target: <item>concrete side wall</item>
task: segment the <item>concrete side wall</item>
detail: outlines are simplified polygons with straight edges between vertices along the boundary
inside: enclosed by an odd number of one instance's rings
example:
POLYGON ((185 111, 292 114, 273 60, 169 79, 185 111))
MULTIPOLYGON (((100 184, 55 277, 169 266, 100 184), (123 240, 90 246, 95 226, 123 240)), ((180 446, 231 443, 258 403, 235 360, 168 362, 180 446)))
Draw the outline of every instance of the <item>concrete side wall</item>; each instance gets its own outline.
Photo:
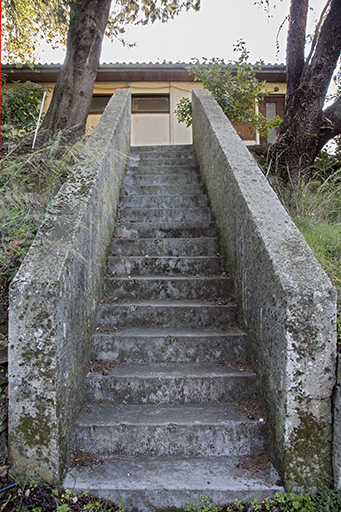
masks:
POLYGON ((333 419, 334 423, 333 446, 333 458, 334 480, 334 484, 335 488, 341 490, 341 355, 338 353, 337 372, 337 383, 335 387, 334 396, 334 411, 333 419))
POLYGON ((235 296, 239 306, 241 324, 248 332, 250 361, 258 376, 260 401, 268 420, 271 436, 271 450, 274 462, 287 488, 297 489, 318 487, 332 481, 332 393, 335 382, 336 348, 336 291, 284 209, 262 173, 216 102, 207 90, 195 90, 193 94, 193 128, 194 146, 219 231, 222 251, 227 269, 234 281, 235 296))
POLYGON ((20 478, 28 474, 34 479, 54 484, 60 483, 66 468, 72 444, 73 426, 83 402, 84 383, 90 357, 90 335, 96 324, 97 309, 108 250, 115 222, 120 190, 130 145, 130 90, 117 90, 90 139, 84 152, 50 207, 44 223, 29 251, 11 287, 9 317, 9 442, 12 474, 20 478))

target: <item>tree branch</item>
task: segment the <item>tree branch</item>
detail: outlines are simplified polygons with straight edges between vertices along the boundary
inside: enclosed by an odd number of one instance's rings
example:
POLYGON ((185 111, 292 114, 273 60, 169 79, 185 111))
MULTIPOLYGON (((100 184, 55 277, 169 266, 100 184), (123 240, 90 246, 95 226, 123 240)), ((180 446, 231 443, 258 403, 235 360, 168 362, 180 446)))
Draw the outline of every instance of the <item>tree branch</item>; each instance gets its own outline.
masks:
POLYGON ((330 82, 338 60, 340 56, 341 48, 341 0, 332 0, 330 9, 322 25, 320 33, 310 65, 307 69, 304 78, 305 84, 310 88, 314 89, 320 98, 321 109, 322 109, 330 82))
POLYGON ((314 37, 312 42, 310 51, 305 63, 303 73, 304 74, 310 62, 312 56, 314 52, 319 36, 324 17, 328 7, 330 7, 331 1, 333 0, 327 0, 327 2, 323 9, 321 13, 320 18, 315 30, 314 37))
POLYGON ((319 139, 319 151, 330 140, 341 133, 341 95, 334 102, 334 103, 325 109, 323 113, 323 124, 321 128, 321 135, 319 139))
POLYGON ((287 103, 290 103, 300 82, 301 77, 304 64, 304 59, 305 39, 307 18, 308 6, 308 0, 291 0, 289 22, 286 57, 287 61, 287 103))

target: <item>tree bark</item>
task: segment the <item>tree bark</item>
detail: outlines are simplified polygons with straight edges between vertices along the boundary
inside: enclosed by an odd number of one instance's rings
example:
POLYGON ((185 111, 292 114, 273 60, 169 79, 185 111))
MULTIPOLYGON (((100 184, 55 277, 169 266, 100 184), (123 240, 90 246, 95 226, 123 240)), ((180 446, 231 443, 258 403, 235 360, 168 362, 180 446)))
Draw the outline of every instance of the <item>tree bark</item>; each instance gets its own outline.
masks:
MULTIPOLYGON (((318 152, 323 146, 322 141, 326 141, 336 135, 336 128, 339 124, 337 118, 340 113, 339 102, 333 109, 329 111, 330 121, 326 120, 328 108, 324 114, 323 106, 328 88, 341 51, 341 0, 333 0, 328 13, 322 25, 318 40, 310 62, 306 67, 302 61, 302 41, 300 36, 298 40, 298 48, 295 48, 297 33, 289 30, 288 41, 288 53, 292 54, 287 67, 287 83, 288 95, 285 114, 280 129, 279 138, 271 152, 273 164, 283 179, 288 182, 297 185, 304 174, 308 172, 318 152)), ((291 0, 291 10, 304 3, 307 11, 308 7, 308 2, 297 0, 291 0)), ((298 8, 293 15, 293 19, 299 15, 300 10, 298 8)), ((298 30, 301 37, 302 26, 298 30)))
POLYGON ((70 23, 68 33, 66 57, 58 76, 51 102, 41 127, 40 131, 45 134, 43 139, 56 137, 59 131, 79 134, 84 133, 86 121, 91 103, 94 85, 98 69, 103 38, 110 11, 111 0, 77 0, 71 4, 70 23))
POLYGON ((287 40, 287 49, 286 53, 287 69, 287 103, 291 102, 294 95, 295 91, 299 84, 301 77, 304 64, 304 55, 306 32, 306 28, 308 8, 308 0, 302 0, 298 2, 294 0, 291 0, 288 35, 287 40))

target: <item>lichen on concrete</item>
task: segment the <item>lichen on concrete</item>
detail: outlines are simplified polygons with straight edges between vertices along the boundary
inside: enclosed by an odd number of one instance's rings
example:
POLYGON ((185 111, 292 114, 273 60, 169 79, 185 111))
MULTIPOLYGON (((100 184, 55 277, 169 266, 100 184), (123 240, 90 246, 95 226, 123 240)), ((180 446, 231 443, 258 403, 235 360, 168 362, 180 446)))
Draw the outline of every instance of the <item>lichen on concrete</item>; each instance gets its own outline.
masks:
POLYGON ((336 291, 245 146, 211 95, 206 90, 193 90, 193 129, 194 147, 219 232, 222 252, 232 280, 235 298, 239 306, 239 320, 248 333, 249 358, 258 377, 258 396, 265 410, 270 430, 273 460, 287 487, 299 489, 316 487, 322 473, 326 483, 332 481, 332 397, 335 380, 336 348, 336 291))
POLYGON ((73 426, 83 401, 85 377, 91 350, 90 335, 96 323, 97 308, 106 259, 116 218, 119 195, 130 145, 130 91, 118 90, 110 102, 77 164, 72 170, 68 180, 51 203, 42 226, 11 286, 9 316, 9 440, 11 463, 11 473, 16 477, 24 479, 28 472, 33 479, 59 485, 66 469, 72 444, 73 426))

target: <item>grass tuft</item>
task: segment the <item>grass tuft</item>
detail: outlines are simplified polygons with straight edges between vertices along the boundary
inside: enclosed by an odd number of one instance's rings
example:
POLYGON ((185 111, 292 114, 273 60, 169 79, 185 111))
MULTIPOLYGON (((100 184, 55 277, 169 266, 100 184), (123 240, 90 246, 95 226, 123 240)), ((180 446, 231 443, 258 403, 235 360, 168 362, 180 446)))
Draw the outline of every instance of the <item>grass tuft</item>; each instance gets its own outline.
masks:
POLYGON ((61 186, 66 180, 70 170, 76 162, 85 144, 84 140, 69 146, 62 145, 58 137, 52 144, 35 151, 29 151, 23 154, 18 154, 16 148, 3 156, 0 163, 0 312, 3 318, 8 305, 8 288, 31 244, 43 219, 46 208, 61 186))
POLYGON ((332 157, 332 166, 324 153, 315 174, 301 181, 298 187, 285 186, 275 177, 271 177, 272 184, 283 204, 314 253, 316 258, 330 278, 337 291, 338 297, 338 307, 337 330, 338 348, 341 353, 341 167, 335 169, 335 161, 332 157))

